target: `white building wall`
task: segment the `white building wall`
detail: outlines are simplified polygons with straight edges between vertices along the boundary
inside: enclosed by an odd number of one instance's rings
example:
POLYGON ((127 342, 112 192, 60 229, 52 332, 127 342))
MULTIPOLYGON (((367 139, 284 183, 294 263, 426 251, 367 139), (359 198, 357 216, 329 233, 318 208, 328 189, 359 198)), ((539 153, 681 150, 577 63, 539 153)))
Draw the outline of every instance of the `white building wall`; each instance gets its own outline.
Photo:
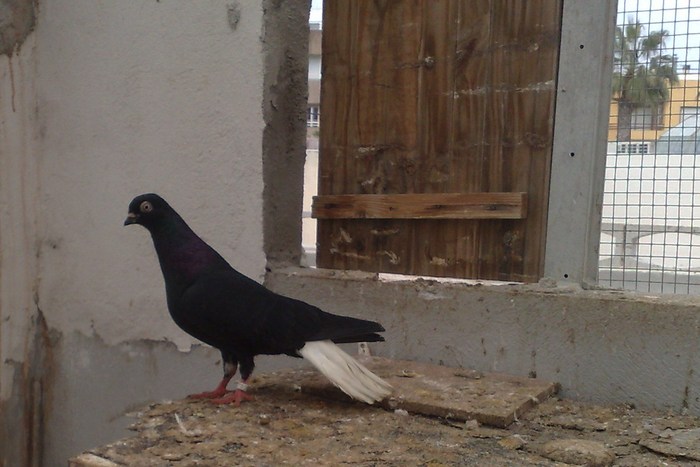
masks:
POLYGON ((310 80, 321 80, 321 56, 317 55, 309 55, 308 78, 310 80))

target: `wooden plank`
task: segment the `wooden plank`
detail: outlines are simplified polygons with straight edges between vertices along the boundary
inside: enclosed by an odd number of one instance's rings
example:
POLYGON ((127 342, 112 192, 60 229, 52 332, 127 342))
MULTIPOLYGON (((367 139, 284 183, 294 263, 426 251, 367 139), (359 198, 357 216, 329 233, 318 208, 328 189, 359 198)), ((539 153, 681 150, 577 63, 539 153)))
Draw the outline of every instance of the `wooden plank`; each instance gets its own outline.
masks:
MULTIPOLYGON (((489 106, 489 97, 490 74, 492 5, 490 0, 478 0, 470 2, 460 1, 456 17, 459 26, 456 34, 455 55, 455 105, 453 106, 454 132, 452 136, 454 150, 452 172, 456 174, 450 187, 451 191, 478 192, 488 191, 488 158, 491 145, 486 138, 486 113, 489 106)), ((460 220, 457 232, 458 239, 456 257, 458 267, 456 277, 489 278, 484 272, 484 265, 490 262, 487 256, 482 256, 481 244, 486 230, 484 221, 476 220, 460 220)))
POLYGON ((312 217, 322 219, 521 219, 526 218, 527 194, 522 193, 459 193, 376 195, 337 195, 315 196, 312 207, 312 217))
POLYGON ((319 195, 393 195, 455 193, 529 193, 520 215, 504 216, 497 210, 482 214, 426 215, 421 205, 413 213, 367 214, 365 206, 348 205, 349 213, 319 215, 317 263, 320 267, 412 274, 536 282, 542 276, 544 239, 552 144, 553 110, 562 0, 463 0, 367 1, 335 0, 324 5, 324 48, 321 131, 319 195))
POLYGON ((552 144, 553 111, 560 22, 560 0, 537 0, 528 2, 517 0, 490 1, 487 45, 475 51, 471 67, 458 82, 459 94, 465 96, 464 102, 485 96, 485 107, 483 117, 470 118, 466 111, 457 112, 457 117, 462 121, 456 127, 460 133, 456 139, 461 144, 479 141, 485 151, 480 177, 481 191, 524 191, 528 193, 528 215, 526 219, 505 221, 491 220, 479 222, 477 235, 479 266, 475 277, 502 280, 536 281, 542 275, 544 234, 552 144), (477 83, 470 83, 474 77, 482 77, 477 83))
MULTIPOLYGON (((321 108, 320 143, 319 194, 405 193, 413 190, 416 168, 418 56, 421 35, 420 2, 410 1, 380 0, 374 1, 336 0, 324 3, 323 76, 321 95, 321 108)), ((353 222, 350 226, 345 220, 323 219, 316 224, 318 237, 317 264, 321 267, 370 270, 377 268, 391 272, 406 272, 405 262, 399 265, 393 255, 398 244, 407 245, 410 232, 404 221, 353 222), (370 260, 367 254, 368 249, 375 251, 370 260), (382 232, 394 232, 386 236, 382 232)), ((403 252, 398 253, 403 259, 408 256, 403 252)))
MULTIPOLYGON (((418 69, 419 87, 417 98, 418 102, 417 147, 418 161, 414 184, 416 193, 469 193, 479 191, 467 189, 463 187, 451 189, 452 180, 460 178, 461 174, 451 171, 451 162, 455 156, 452 137, 454 120, 451 115, 454 102, 455 63, 455 35, 458 25, 455 13, 459 2, 447 0, 437 1, 424 1, 421 18, 423 22, 420 56, 425 65, 418 69)), ((456 225, 462 220, 453 218, 446 218, 438 223, 430 220, 420 221, 407 221, 411 243, 408 250, 411 257, 412 267, 427 275, 454 276, 457 270, 456 253, 456 225)))
MULTIPOLYGON (((535 406, 558 392, 558 383, 536 379, 496 373, 484 373, 467 369, 449 367, 411 361, 395 360, 378 357, 359 358, 362 363, 393 386, 394 392, 390 398, 382 402, 382 406, 390 410, 401 409, 417 414, 447 418, 454 420, 476 420, 481 424, 505 428, 535 406)), ((330 398, 347 401, 351 399, 317 372, 312 370, 297 370, 293 372, 295 384, 300 384, 302 391, 330 398)))

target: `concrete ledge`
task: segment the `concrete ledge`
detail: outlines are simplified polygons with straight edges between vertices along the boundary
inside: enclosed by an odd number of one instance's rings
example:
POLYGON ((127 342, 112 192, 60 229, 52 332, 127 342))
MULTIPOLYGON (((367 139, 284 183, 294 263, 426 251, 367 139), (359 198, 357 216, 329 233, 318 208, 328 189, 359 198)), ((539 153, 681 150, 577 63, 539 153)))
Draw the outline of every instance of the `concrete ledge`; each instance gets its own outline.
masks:
POLYGON ((289 268, 269 272, 265 284, 272 290, 310 302, 330 312, 378 320, 387 328, 386 343, 372 344, 374 354, 392 358, 414 360, 475 369, 487 372, 502 372, 557 381, 562 385, 562 396, 597 403, 625 403, 647 408, 668 409, 700 414, 698 347, 700 339, 698 298, 682 296, 648 296, 624 292, 560 287, 555 284, 521 285, 484 285, 466 282, 447 282, 425 279, 387 280, 376 274, 315 269, 289 268))

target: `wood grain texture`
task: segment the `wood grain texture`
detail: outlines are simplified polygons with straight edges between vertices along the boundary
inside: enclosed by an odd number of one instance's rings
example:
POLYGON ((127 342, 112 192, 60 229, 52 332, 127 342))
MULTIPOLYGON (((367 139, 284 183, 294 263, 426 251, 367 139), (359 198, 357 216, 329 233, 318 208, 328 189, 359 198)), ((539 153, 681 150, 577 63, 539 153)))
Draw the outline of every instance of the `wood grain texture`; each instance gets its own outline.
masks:
POLYGON ((372 194, 350 195, 330 195, 314 197, 312 208, 312 217, 320 219, 517 219, 526 218, 527 198, 526 193, 434 193, 432 194, 402 194, 392 195, 372 194))
POLYGON ((527 193, 525 215, 508 218, 389 218, 383 214, 380 218, 321 218, 318 223, 317 264, 321 267, 502 280, 537 281, 542 275, 553 131, 553 117, 560 32, 561 0, 333 0, 324 3, 323 75, 321 102, 319 195, 391 195, 461 193, 527 193))

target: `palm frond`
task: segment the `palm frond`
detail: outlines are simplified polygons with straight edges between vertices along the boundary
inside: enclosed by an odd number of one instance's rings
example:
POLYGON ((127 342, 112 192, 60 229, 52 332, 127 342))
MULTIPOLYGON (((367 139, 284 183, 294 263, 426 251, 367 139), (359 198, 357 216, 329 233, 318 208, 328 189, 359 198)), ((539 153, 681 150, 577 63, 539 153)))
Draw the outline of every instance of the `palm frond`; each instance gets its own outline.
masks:
POLYGON ((628 16, 627 23, 616 26, 614 42, 612 91, 616 100, 630 108, 661 106, 669 97, 669 86, 678 82, 676 57, 663 53, 666 38, 670 35, 666 30, 654 31, 644 34, 644 26, 636 19, 628 16))

